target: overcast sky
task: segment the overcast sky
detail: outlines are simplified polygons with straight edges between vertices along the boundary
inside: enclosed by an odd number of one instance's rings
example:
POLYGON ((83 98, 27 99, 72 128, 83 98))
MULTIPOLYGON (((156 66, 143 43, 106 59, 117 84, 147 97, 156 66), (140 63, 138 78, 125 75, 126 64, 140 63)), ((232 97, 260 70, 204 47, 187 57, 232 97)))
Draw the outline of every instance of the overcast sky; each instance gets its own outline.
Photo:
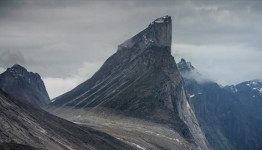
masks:
POLYGON ((189 61, 203 74, 222 85, 231 84, 235 84, 247 80, 258 79, 262 79, 262 7, 262 1, 258 0, 241 1, 237 0, 228 1, 218 0, 167 1, 141 0, 126 1, 122 0, 109 1, 51 0, 0 0, 0 72, 16 63, 23 65, 30 71, 39 73, 42 77, 46 85, 48 91, 51 99, 71 89, 80 83, 88 79, 103 63, 108 57, 115 53, 119 44, 130 38, 148 26, 154 20, 159 17, 167 15, 172 16, 173 22, 173 33, 172 54, 178 62, 182 57, 189 61))

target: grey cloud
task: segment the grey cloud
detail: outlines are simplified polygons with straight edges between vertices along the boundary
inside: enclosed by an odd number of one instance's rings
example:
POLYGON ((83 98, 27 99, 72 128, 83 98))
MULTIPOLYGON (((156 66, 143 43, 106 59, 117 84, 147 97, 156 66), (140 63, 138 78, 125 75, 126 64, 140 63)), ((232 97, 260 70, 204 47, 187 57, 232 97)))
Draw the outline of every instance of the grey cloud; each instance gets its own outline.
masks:
MULTIPOLYGON (((212 78, 219 78, 219 82, 227 83, 231 83, 250 78, 256 78, 260 75, 261 71, 256 71, 255 67, 247 67, 250 65, 262 65, 261 61, 252 61, 261 55, 262 47, 261 43, 262 25, 261 1, 233 1, 210 1, 202 0, 196 1, 166 0, 162 1, 152 0, 135 0, 123 1, 117 0, 109 1, 103 0, 95 1, 78 0, 80 1, 66 0, 2 0, 0 3, 0 15, 1 19, 0 30, 0 53, 8 50, 9 52, 18 51, 23 55, 27 66, 34 72, 39 72, 44 78, 69 78, 78 71, 76 70, 85 63, 96 64, 101 64, 111 55, 117 50, 117 46, 148 26, 148 24, 156 18, 166 15, 171 15, 173 19, 173 41, 175 45, 173 51, 176 58, 181 57, 190 57, 189 61, 193 61, 199 65, 199 69, 211 74, 212 78), (252 72, 251 76, 242 73, 237 81, 235 81, 234 72, 230 69, 237 66, 242 69, 242 66, 246 66, 246 72, 252 72), (223 77, 223 74, 215 75, 211 71, 217 72, 225 67, 229 77, 223 77), (218 70, 207 69, 207 63, 203 63, 203 60, 209 60, 218 70), (224 63, 231 60, 223 57, 235 57, 236 66, 224 63), (251 54, 242 65, 242 56, 250 51, 252 51, 251 54), (224 48, 233 48, 234 50, 227 49, 227 52, 220 52, 221 45, 224 48), (176 47, 176 45, 187 45, 187 48, 176 47), (238 51, 234 49, 237 45, 238 51), (218 60, 216 57, 222 57, 218 60)), ((14 57, 9 64, 16 62, 14 57)))
POLYGON ((0 67, 4 68, 9 67, 15 64, 27 65, 26 64, 26 62, 24 57, 21 52, 17 51, 9 51, 7 50, 0 53, 0 67))

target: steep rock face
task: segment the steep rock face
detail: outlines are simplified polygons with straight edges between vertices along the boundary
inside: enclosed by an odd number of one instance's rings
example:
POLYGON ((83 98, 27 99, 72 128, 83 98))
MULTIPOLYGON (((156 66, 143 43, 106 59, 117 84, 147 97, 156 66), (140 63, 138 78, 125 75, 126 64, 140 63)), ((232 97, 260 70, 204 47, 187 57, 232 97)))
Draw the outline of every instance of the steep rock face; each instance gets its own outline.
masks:
POLYGON ((17 64, 7 69, 4 73, 0 74, 0 88, 9 94, 19 99, 27 100, 31 103, 38 106, 43 106, 51 102, 47 92, 44 84, 40 76, 36 73, 28 72, 25 68, 17 64))
POLYGON ((170 124, 180 134, 189 141, 195 141, 201 149, 208 149, 205 137, 200 128, 193 112, 188 103, 184 88, 183 80, 178 71, 173 57, 171 53, 172 27, 171 16, 165 16, 154 21, 144 30, 122 44, 118 46, 118 51, 108 59, 100 69, 88 80, 62 96, 57 97, 51 105, 52 109, 56 107, 72 107, 80 109, 84 109, 101 113, 109 111, 113 111, 124 115, 149 120, 160 123, 170 124))
POLYGON ((197 71, 192 67, 191 63, 187 62, 183 59, 178 64, 178 68, 184 78, 186 87, 190 98, 190 102, 194 109, 197 118, 204 132, 211 147, 216 150, 226 149, 227 150, 237 150, 252 149, 256 150, 261 149, 261 131, 260 127, 262 124, 262 119, 256 116, 262 116, 262 97, 260 92, 261 86, 261 82, 257 80, 244 82, 234 86, 229 86, 223 87, 212 81, 202 80, 201 74, 196 74, 197 71), (184 65, 189 64, 191 65, 184 65))
POLYGON ((87 149, 133 149, 133 148, 104 133, 99 132, 95 130, 77 125, 65 120, 52 115, 40 109, 25 101, 13 98, 6 93, 1 90, 0 91, 0 148, 29 149, 53 149, 57 150, 76 149, 82 150, 87 149))

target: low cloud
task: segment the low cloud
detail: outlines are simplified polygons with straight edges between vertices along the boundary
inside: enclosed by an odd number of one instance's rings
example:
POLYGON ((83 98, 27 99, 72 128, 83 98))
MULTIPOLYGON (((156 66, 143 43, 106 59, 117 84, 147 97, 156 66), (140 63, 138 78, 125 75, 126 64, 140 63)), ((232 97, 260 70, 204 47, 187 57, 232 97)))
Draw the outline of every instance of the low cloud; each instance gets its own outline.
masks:
POLYGON ((262 70, 259 64, 262 64, 262 51, 258 51, 251 48, 247 51, 245 46, 238 45, 232 46, 210 45, 193 45, 173 44, 172 49, 173 47, 173 54, 176 60, 180 60, 180 58, 184 58, 188 61, 190 61, 195 68, 206 78, 210 80, 215 81, 222 85, 235 84, 245 81, 250 80, 257 79, 261 79, 262 70))
POLYGON ((24 57, 20 51, 9 51, 5 50, 7 51, 0 52, 0 67, 4 67, 5 68, 13 65, 16 64, 26 65, 26 61, 24 57))
POLYGON ((47 0, 43 1, 33 0, 0 0, 0 16, 1 20, 0 29, 0 67, 5 68, 9 67, 16 63, 23 65, 30 71, 37 72, 44 78, 51 97, 55 97, 63 92, 74 87, 92 75, 85 74, 86 71, 92 74, 97 70, 85 70, 84 68, 94 68, 89 66, 84 67, 85 62, 99 66, 111 55, 116 51, 118 45, 136 34, 148 26, 149 23, 158 17, 168 15, 172 16, 173 32, 173 53, 176 59, 183 57, 188 59, 203 74, 207 74, 211 79, 223 84, 232 84, 246 80, 250 80, 256 78, 261 78, 262 71, 259 69, 262 64, 261 28, 262 24, 262 1, 248 1, 244 0, 232 1, 202 1, 188 0, 184 1, 178 0, 150 1, 133 0, 125 1, 114 0, 110 1, 101 0, 97 1, 47 0), (77 68, 83 68, 84 77, 77 68))
POLYGON ((200 84, 203 84, 208 82, 212 82, 213 80, 209 77, 205 75, 200 74, 198 71, 194 70, 193 71, 182 74, 183 78, 189 79, 193 79, 200 84))
POLYGON ((55 77, 47 77, 43 78, 43 80, 44 82, 50 97, 52 99, 70 90, 88 79, 98 70, 101 65, 101 64, 85 62, 82 66, 74 71, 70 76, 66 77, 59 77, 61 78, 55 77))
POLYGON ((0 74, 4 72, 6 69, 0 67, 0 74))

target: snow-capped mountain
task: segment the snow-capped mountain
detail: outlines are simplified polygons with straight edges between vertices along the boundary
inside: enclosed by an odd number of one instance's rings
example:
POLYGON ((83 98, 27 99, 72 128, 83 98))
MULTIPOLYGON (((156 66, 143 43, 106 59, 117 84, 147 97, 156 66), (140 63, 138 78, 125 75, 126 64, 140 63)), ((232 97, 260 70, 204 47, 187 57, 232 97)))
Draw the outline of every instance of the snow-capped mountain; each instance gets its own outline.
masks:
POLYGON ((261 130, 262 122, 262 97, 261 91, 262 85, 260 80, 247 81, 236 85, 230 85, 223 87, 212 81, 198 82, 200 74, 196 75, 191 63, 187 62, 184 60, 178 63, 178 67, 184 79, 187 91, 190 102, 195 111, 196 116, 204 132, 211 147, 215 150, 247 150, 245 149, 259 150, 262 146, 262 128, 261 130), (187 74, 194 74, 194 76, 190 76, 187 74), (185 64, 187 65, 180 65, 185 64))
POLYGON ((252 80, 250 81, 246 81, 239 84, 235 85, 226 86, 225 88, 230 91, 238 95, 240 96, 238 97, 244 97, 255 100, 262 100, 262 81, 258 80, 252 80))

